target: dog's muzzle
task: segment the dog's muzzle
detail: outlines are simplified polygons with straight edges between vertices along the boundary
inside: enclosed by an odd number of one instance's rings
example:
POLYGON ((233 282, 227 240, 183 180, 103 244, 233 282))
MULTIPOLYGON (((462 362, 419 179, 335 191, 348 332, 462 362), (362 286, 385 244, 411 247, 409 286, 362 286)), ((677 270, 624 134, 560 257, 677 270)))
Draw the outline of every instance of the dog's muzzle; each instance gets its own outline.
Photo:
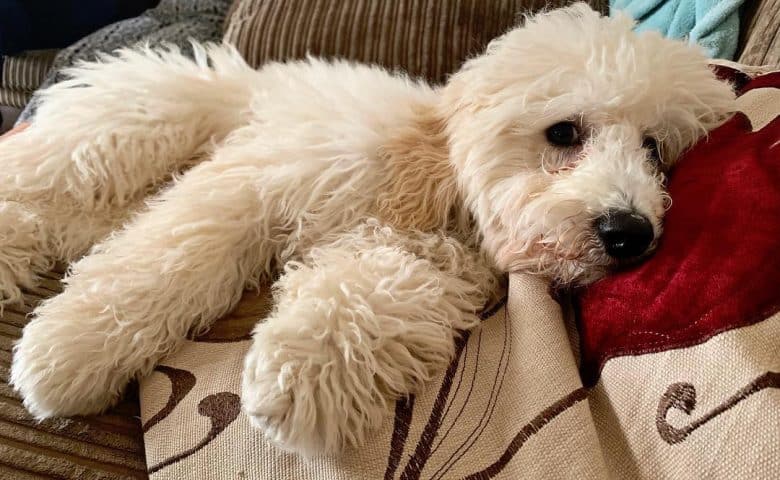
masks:
POLYGON ((647 251, 654 239, 654 231, 651 222, 644 216, 636 212, 625 210, 609 210, 595 220, 594 226, 607 254, 617 260, 630 260, 639 257, 647 251))

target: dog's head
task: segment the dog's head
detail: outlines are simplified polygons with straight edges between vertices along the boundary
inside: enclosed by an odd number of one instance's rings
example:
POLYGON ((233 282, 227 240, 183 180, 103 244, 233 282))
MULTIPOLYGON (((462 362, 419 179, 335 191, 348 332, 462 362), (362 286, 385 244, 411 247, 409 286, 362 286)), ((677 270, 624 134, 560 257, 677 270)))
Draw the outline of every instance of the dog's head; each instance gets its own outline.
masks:
POLYGON ((734 110, 734 94, 730 86, 716 79, 708 66, 706 57, 696 48, 664 38, 655 32, 635 34, 630 18, 604 18, 583 4, 527 18, 525 24, 492 42, 485 54, 469 61, 442 90, 451 159, 457 172, 459 188, 480 228, 484 247, 502 270, 539 272, 564 283, 588 283, 613 268, 642 258, 654 249, 662 229, 662 218, 671 201, 665 191, 665 176, 679 155, 734 110))

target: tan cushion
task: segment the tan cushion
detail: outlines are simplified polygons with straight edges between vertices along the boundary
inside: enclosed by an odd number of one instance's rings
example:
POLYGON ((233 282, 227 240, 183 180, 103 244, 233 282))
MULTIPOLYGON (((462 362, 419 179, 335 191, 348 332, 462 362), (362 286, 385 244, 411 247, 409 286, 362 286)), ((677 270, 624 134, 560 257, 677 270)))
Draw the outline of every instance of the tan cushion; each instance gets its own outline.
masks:
POLYGON ((32 95, 32 91, 26 90, 20 90, 5 88, 0 86, 0 105, 18 108, 23 108, 29 101, 32 95))
MULTIPOLYGON (((301 58, 308 53, 317 56, 345 58, 401 70, 432 81, 442 81, 469 56, 480 52, 491 39, 501 34, 521 20, 521 14, 572 3, 565 0, 541 1, 531 0, 311 0, 239 0, 226 28, 225 39, 236 46, 251 65, 258 66, 268 61, 301 58)), ((592 0, 591 5, 604 13, 608 7, 608 1, 592 0)))
POLYGON ((227 30, 230 24, 230 19, 238 7, 242 2, 242 0, 233 0, 225 16, 223 27, 223 30, 227 30))
POLYGON ((749 65, 765 65, 777 68, 780 64, 780 0, 758 0, 760 1, 749 2, 744 16, 741 31, 741 53, 738 58, 738 62, 749 65))

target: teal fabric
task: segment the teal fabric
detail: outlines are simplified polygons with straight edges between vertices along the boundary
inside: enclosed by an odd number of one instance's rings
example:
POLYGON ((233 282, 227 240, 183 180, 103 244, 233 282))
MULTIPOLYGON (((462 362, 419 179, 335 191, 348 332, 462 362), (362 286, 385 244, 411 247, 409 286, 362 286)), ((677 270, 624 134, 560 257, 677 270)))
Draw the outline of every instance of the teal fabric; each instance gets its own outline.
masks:
POLYGON ((691 43, 699 44, 704 48, 710 57, 732 60, 736 52, 739 35, 739 9, 745 0, 610 0, 610 10, 613 15, 618 11, 623 11, 638 21, 636 31, 654 30, 659 31, 669 38, 686 39, 691 43))

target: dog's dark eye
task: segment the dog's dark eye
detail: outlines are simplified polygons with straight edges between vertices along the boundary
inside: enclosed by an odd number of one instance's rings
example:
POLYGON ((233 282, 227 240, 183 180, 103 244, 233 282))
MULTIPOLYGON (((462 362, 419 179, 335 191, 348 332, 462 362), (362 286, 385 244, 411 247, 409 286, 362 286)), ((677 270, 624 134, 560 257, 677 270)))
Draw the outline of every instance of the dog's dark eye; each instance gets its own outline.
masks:
POLYGON ((651 137, 646 137, 643 142, 643 148, 648 151, 649 157, 654 164, 660 166, 661 162, 661 158, 657 140, 651 137))
POLYGON ((546 131, 546 139, 552 144, 558 146, 572 146, 580 144, 580 135, 577 125, 571 122, 560 122, 549 127, 546 131))

